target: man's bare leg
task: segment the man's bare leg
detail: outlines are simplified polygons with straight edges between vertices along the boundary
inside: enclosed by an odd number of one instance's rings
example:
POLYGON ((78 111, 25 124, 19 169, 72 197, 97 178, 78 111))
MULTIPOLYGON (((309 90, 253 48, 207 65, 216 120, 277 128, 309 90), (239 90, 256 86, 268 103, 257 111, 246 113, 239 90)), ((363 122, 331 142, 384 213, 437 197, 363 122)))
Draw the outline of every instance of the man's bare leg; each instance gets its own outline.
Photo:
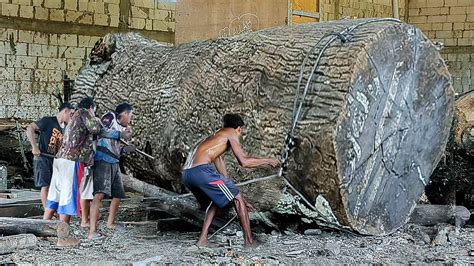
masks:
MULTIPOLYGON (((79 244, 80 242, 80 240, 72 238, 65 238, 61 239, 62 238, 58 239, 57 246, 64 247, 71 246, 75 246, 79 244)), ((59 216, 61 221, 65 222, 69 224, 70 222, 71 217, 70 215, 66 215, 60 214, 59 216)))
POLYGON ((120 198, 112 198, 111 204, 110 205, 108 218, 107 225, 108 228, 115 229, 116 227, 115 219, 119 206, 120 202, 120 198))
POLYGON ((241 225, 243 230, 244 242, 246 247, 254 247, 258 244, 253 239, 250 227, 250 222, 248 212, 248 210, 246 206, 245 201, 240 192, 234 199, 235 209, 240 220, 241 225))
POLYGON ((83 199, 80 200, 81 208, 81 227, 86 228, 90 226, 89 220, 90 212, 90 204, 91 200, 83 199))
POLYGON ((54 215, 56 211, 52 209, 46 208, 45 209, 43 217, 44 220, 51 220, 54 215))
POLYGON ((206 214, 206 215, 202 228, 201 234, 197 243, 195 244, 198 246, 208 246, 208 234, 210 226, 216 214, 218 209, 216 205, 211 203, 212 204, 209 208, 206 214))
POLYGON ((42 204, 44 209, 46 210, 46 203, 49 190, 49 186, 43 186, 45 187, 41 187, 41 190, 40 195, 42 204))
POLYGON ((90 214, 90 228, 89 232, 88 239, 92 239, 97 232, 98 223, 100 212, 101 205, 104 198, 104 194, 102 193, 96 193, 92 202, 90 214))

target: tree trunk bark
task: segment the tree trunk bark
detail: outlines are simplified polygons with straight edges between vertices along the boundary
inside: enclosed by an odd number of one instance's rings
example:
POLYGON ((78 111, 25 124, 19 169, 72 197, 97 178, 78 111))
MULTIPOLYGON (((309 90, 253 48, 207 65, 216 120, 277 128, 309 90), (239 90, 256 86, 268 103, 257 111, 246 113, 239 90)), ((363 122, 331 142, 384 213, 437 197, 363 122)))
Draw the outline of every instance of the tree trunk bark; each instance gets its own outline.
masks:
POLYGON ((474 209, 474 90, 457 99, 455 105, 455 113, 451 133, 445 153, 445 159, 441 161, 431 178, 431 182, 426 189, 426 194, 431 203, 436 204, 450 204, 463 205, 470 209, 474 209))
POLYGON ((28 234, 33 234, 37 236, 44 237, 56 236, 62 238, 66 238, 69 234, 69 225, 65 222, 54 220, 42 220, 36 219, 18 218, 14 218, 0 217, 0 234, 5 235, 28 234))
POLYGON ((36 247, 37 243, 37 239, 35 235, 31 234, 21 234, 19 235, 0 237, 0 254, 4 254, 14 252, 18 250, 22 250, 23 249, 36 247))
MULTIPOLYGON (((293 103, 303 60, 312 47, 316 46, 303 69, 303 86, 309 78, 310 71, 322 51, 321 57, 308 87, 309 91, 302 108, 301 117, 294 130, 298 145, 290 158, 286 178, 313 204, 319 194, 327 199, 340 223, 364 234, 387 234, 406 223, 434 168, 440 159, 448 137, 453 110, 453 92, 448 71, 436 48, 421 31, 410 25, 392 20, 366 20, 346 20, 306 24, 294 27, 278 27, 232 37, 168 47, 134 34, 109 35, 92 51, 90 61, 81 71, 76 80, 73 102, 85 96, 92 96, 99 104, 100 112, 112 110, 116 104, 128 100, 135 108, 133 125, 135 134, 133 142, 158 158, 153 161, 137 156, 128 157, 125 164, 140 179, 180 193, 183 189, 180 183, 181 168, 189 151, 199 140, 212 134, 221 127, 221 118, 227 112, 243 113, 246 121, 243 142, 244 148, 251 154, 257 156, 278 156, 283 149, 285 137, 291 126, 293 103), (326 35, 345 30, 352 26, 349 36, 327 43, 334 35, 326 35)), ((261 194, 280 195, 282 180, 251 185, 249 190, 262 192, 247 197, 258 208, 264 210, 276 204, 277 197, 265 197, 261 194)), ((239 182, 247 179, 269 175, 277 171, 268 169, 242 170, 229 154, 225 159, 230 175, 239 182)))

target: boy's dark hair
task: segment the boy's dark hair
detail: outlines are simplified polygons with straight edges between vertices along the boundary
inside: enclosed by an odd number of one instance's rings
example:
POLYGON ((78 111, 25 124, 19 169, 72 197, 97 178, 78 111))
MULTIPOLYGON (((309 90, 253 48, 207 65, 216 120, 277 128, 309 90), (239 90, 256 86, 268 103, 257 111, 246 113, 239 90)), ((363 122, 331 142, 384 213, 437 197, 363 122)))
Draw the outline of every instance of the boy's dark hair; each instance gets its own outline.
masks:
POLYGON ((96 104, 95 104, 93 99, 90 97, 85 97, 87 98, 83 98, 80 102, 77 107, 79 108, 90 109, 92 107, 96 107, 96 104))
POLYGON ((238 114, 225 114, 223 118, 223 127, 226 128, 232 128, 236 129, 245 125, 243 120, 241 116, 238 114))
POLYGON ((61 104, 58 109, 59 112, 63 111, 65 109, 69 109, 73 110, 74 108, 72 104, 68 102, 65 102, 61 104))
POLYGON ((129 112, 133 111, 133 107, 130 104, 126 103, 122 103, 118 105, 117 104, 115 111, 115 113, 120 114, 123 112, 129 112))

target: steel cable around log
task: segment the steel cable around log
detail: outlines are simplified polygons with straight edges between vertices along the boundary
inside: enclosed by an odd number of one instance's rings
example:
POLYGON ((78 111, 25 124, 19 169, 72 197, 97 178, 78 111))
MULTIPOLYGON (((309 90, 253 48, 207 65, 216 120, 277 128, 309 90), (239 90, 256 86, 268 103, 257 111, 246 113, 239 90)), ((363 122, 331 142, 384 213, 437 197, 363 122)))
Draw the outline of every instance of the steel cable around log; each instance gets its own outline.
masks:
MULTIPOLYGON (((336 39, 340 39, 343 44, 351 41, 352 37, 352 32, 362 26, 373 23, 384 22, 392 22, 403 23, 397 19, 388 18, 386 19, 378 19, 366 21, 349 27, 338 33, 332 33, 324 36, 314 45, 306 55, 302 63, 298 80, 293 107, 292 120, 291 126, 285 139, 284 150, 283 150, 281 166, 279 173, 284 179, 286 184, 314 211, 318 212, 318 210, 294 187, 284 175, 284 171, 292 149, 291 144, 294 148, 294 131, 299 121, 301 113, 302 106, 306 98, 314 73, 318 67, 323 54, 326 50, 336 39), (319 52, 316 60, 312 67, 311 71, 305 85, 302 96, 300 98, 300 88, 307 62, 310 56, 321 42, 321 41, 330 36, 335 36, 328 40, 319 52)), ((380 74, 376 68, 377 75, 380 81, 380 74)), ((318 86, 316 93, 318 93, 320 89, 318 86)), ((333 224, 336 226, 340 227, 340 225, 333 224)), ((368 53, 366 54, 372 59, 368 53)))

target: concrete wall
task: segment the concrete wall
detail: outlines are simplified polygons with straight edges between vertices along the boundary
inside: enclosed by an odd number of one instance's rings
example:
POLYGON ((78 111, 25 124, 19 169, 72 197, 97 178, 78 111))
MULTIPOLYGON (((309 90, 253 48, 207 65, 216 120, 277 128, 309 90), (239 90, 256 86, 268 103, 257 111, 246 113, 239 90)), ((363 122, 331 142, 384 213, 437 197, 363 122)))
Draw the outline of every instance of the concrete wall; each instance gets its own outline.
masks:
POLYGON ((409 23, 419 27, 431 40, 440 42, 444 44, 444 48, 441 52, 453 77, 453 84, 457 93, 464 93, 474 89, 474 0, 410 0, 409 5, 409 23))
POLYGON ((0 0, 0 118, 11 118, 34 119, 55 113, 58 103, 51 93, 62 92, 63 87, 62 80, 64 73, 74 79, 80 68, 86 61, 91 49, 99 38, 110 32, 116 32, 137 31, 148 37, 164 42, 174 42, 175 14, 175 0, 0 0))
POLYGON ((176 24, 177 22, 175 43, 177 44, 189 42, 195 40, 203 40, 221 37, 230 37, 234 35, 266 28, 285 25, 288 15, 288 4, 287 0, 205 0, 178 0, 176 8, 176 24))
MULTIPOLYGON (((392 17, 392 0, 319 0, 323 2, 322 3, 323 16, 323 20, 331 20, 340 19, 345 17, 354 18, 385 17, 392 17)), ((405 0, 399 0, 399 14, 401 19, 404 19, 405 9, 405 0)))

